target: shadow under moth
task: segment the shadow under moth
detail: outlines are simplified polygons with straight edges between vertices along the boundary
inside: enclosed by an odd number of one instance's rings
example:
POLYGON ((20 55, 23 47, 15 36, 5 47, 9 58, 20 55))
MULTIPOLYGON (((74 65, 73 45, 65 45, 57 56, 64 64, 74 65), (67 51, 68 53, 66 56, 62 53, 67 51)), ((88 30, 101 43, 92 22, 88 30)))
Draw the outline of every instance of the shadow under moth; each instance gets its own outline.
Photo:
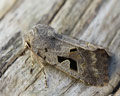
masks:
POLYGON ((24 36, 24 39, 27 44, 32 51, 33 55, 35 55, 35 57, 37 57, 41 58, 40 60, 43 64, 48 64, 52 65, 57 68, 75 78, 78 79, 84 83, 89 85, 100 86, 106 85, 109 81, 108 70, 109 61, 109 57, 106 51, 101 47, 89 43, 85 41, 80 40, 63 35, 56 33, 54 29, 51 27, 47 25, 43 25, 39 24, 40 25, 36 25, 32 30, 30 30, 28 34, 24 36))

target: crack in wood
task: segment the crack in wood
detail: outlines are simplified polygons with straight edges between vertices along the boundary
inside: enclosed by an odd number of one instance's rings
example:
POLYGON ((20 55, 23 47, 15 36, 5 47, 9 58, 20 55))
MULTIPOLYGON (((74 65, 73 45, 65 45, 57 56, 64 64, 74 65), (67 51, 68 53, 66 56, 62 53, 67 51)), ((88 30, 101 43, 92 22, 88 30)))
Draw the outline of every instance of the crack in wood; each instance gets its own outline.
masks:
POLYGON ((77 81, 78 80, 76 80, 75 80, 71 82, 68 87, 64 92, 59 95, 62 96, 74 85, 77 81))
POLYGON ((35 75, 35 79, 27 86, 26 87, 23 91, 18 94, 18 96, 20 96, 22 92, 24 92, 32 85, 37 81, 41 74, 41 72, 43 69, 42 67, 39 72, 35 75))
POLYGON ((67 0, 64 0, 60 7, 59 7, 57 11, 56 9, 56 11, 48 22, 49 25, 53 20, 57 14, 65 4, 67 0))
POLYGON ((83 17, 86 12, 87 9, 88 11, 88 9, 91 5, 93 1, 92 0, 84 10, 83 12, 79 17, 77 22, 75 22, 75 23, 71 29, 70 31, 72 31, 68 33, 70 34, 66 34, 69 35, 70 35, 73 30, 74 30, 75 26, 79 23, 79 20, 83 17))
POLYGON ((6 65, 5 63, 5 65, 0 71, 1 76, 0 79, 2 76, 6 71, 18 58, 24 54, 27 48, 26 48, 24 49, 19 50, 19 52, 12 57, 6 65))
POLYGON ((119 32, 120 28, 118 28, 117 27, 116 32, 112 38, 111 37, 111 41, 109 41, 108 46, 109 47, 110 47, 116 38, 115 37, 119 35, 116 35, 120 33, 119 32))
MULTIPOLYGON (((112 94, 114 94, 119 90, 120 86, 120 79, 118 83, 117 85, 116 83, 116 86, 111 93, 112 94)), ((119 77, 120 78, 120 74, 118 72, 116 73, 119 77)))
POLYGON ((47 14, 43 15, 44 16, 40 19, 41 20, 36 23, 37 24, 50 24, 53 20, 57 14, 65 4, 66 2, 66 0, 62 0, 62 3, 58 5, 58 2, 56 2, 47 14))

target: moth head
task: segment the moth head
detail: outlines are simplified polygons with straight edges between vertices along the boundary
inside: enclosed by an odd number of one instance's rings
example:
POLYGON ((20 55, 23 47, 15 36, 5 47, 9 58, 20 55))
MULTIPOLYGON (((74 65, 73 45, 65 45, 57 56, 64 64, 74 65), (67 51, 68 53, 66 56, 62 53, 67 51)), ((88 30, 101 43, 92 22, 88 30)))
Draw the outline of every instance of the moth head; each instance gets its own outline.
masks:
POLYGON ((33 47, 40 50, 40 49, 44 49, 50 47, 51 45, 52 44, 53 45, 52 41, 53 43, 54 39, 53 41, 55 31, 54 30, 53 28, 47 25, 43 25, 39 24, 35 26, 34 26, 31 31, 30 30, 25 39, 25 42, 29 43, 31 46, 32 47, 33 47))
POLYGON ((43 25, 39 24, 35 26, 31 29, 33 30, 31 30, 24 36, 24 40, 28 48, 33 50, 33 52, 34 50, 36 54, 38 51, 38 50, 43 53, 42 55, 44 55, 43 51, 44 52, 46 52, 46 50, 53 48, 54 48, 54 47, 56 43, 54 43, 55 39, 54 38, 54 34, 55 32, 53 28, 47 25, 43 25))
POLYGON ((35 34, 39 35, 40 36, 41 35, 45 37, 54 36, 54 32, 55 32, 53 28, 47 25, 41 24, 39 24, 33 27, 34 32, 37 32, 35 34))

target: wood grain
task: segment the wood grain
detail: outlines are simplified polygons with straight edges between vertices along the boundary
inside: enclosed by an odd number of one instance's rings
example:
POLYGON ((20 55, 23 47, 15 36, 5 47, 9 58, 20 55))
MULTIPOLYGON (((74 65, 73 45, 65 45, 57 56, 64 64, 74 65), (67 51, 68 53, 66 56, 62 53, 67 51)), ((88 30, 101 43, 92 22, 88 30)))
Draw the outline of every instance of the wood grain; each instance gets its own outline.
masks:
MULTIPOLYGON (((115 70, 116 66, 119 71, 120 61, 119 62, 120 54, 120 29, 119 31, 120 26, 119 22, 120 16, 120 10, 119 12, 120 6, 120 1, 116 0, 18 0, 10 7, 8 7, 9 11, 5 12, 2 16, 0 23, 0 67, 1 77, 0 80, 0 95, 3 96, 106 96, 111 93, 113 89, 110 84, 115 86, 118 85, 120 78, 119 72, 115 70), (21 35, 28 31, 32 26, 37 23, 48 24, 54 28, 55 28, 56 32, 66 35, 68 35, 75 38, 80 39, 108 48, 112 54, 111 59, 112 57, 112 62, 110 66, 110 71, 111 79, 109 85, 101 88, 92 86, 85 86, 83 83, 79 82, 72 78, 68 76, 64 73, 56 69, 49 65, 45 66, 45 70, 47 78, 48 88, 45 88, 44 78, 44 74, 40 69, 40 64, 36 64, 32 67, 32 62, 30 57, 29 59, 30 53, 28 49, 24 54, 14 60, 9 66, 5 65, 10 62, 12 57, 13 57, 19 52, 22 47, 23 49, 23 43, 21 35), (33 67, 32 75, 30 72, 33 67), (2 71, 4 68, 4 72, 2 71)), ((7 6, 8 1, 4 6, 7 6)))

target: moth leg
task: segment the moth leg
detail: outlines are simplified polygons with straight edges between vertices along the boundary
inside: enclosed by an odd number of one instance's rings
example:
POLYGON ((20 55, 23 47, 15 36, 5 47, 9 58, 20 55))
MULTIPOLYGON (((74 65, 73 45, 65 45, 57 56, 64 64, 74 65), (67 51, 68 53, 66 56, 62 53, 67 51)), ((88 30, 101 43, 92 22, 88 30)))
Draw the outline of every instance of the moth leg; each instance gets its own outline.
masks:
MULTIPOLYGON (((45 71, 44 67, 45 68, 44 64, 43 64, 39 62, 37 63, 40 64, 41 68, 40 66, 40 72, 43 71, 43 73, 45 81, 45 88, 47 88, 48 87, 47 82, 47 80, 45 71)), ((33 53, 31 51, 31 56, 32 66, 31 70, 33 70, 35 63, 36 63, 34 59, 33 53)))
POLYGON ((47 87, 47 79, 46 79, 46 75, 44 70, 44 64, 42 64, 42 59, 41 59, 37 56, 36 53, 34 53, 34 51, 32 50, 32 48, 30 48, 29 44, 26 41, 24 45, 25 45, 25 47, 29 48, 31 52, 30 52, 31 61, 32 61, 32 69, 30 71, 31 74, 33 70, 33 67, 34 67, 35 63, 41 64, 41 68, 40 71, 43 71, 44 74, 44 78, 45 78, 45 87, 47 87), (36 58, 34 59, 34 58, 36 58), (37 59, 35 60, 35 59, 37 59), (37 61, 36 61, 37 60, 37 61))
POLYGON ((28 60, 30 58, 32 62, 32 66, 34 66, 34 60, 32 54, 32 52, 30 56, 28 56, 28 57, 25 61, 26 64, 28 60))
POLYGON ((46 67, 42 64, 41 63, 41 67, 40 72, 43 71, 43 73, 45 81, 45 88, 48 88, 46 75, 45 70, 44 68, 46 67))
POLYGON ((35 61, 32 53, 31 51, 31 55, 32 67, 34 67, 35 63, 35 61))
MULTIPOLYGON (((37 58, 37 63, 40 64, 40 72, 43 71, 43 73, 45 81, 45 88, 48 88, 46 75, 45 71, 45 67, 43 63, 41 62, 40 61, 40 57, 39 59, 36 55, 35 57, 37 58)), ((32 65, 33 68, 35 63, 34 57, 32 51, 31 53, 32 65)))
MULTIPOLYGON (((30 52, 30 56, 26 59, 25 64, 29 58, 31 58, 32 64, 32 68, 34 65, 34 60, 32 52, 30 52)), ((29 50, 30 48, 30 47, 27 42, 24 42, 24 49, 28 48, 29 50)), ((31 50, 30 49, 30 51, 31 51, 31 50)))
POLYGON ((28 57, 25 61, 26 64, 27 62, 30 57, 29 55, 28 57))
POLYGON ((43 72, 45 80, 45 87, 48 88, 46 75, 44 68, 43 66, 43 72))
POLYGON ((30 73, 31 75, 34 69, 35 61, 33 57, 32 52, 31 52, 29 57, 26 59, 25 64, 26 62, 30 57, 32 64, 31 68, 32 67, 30 70, 30 73))

